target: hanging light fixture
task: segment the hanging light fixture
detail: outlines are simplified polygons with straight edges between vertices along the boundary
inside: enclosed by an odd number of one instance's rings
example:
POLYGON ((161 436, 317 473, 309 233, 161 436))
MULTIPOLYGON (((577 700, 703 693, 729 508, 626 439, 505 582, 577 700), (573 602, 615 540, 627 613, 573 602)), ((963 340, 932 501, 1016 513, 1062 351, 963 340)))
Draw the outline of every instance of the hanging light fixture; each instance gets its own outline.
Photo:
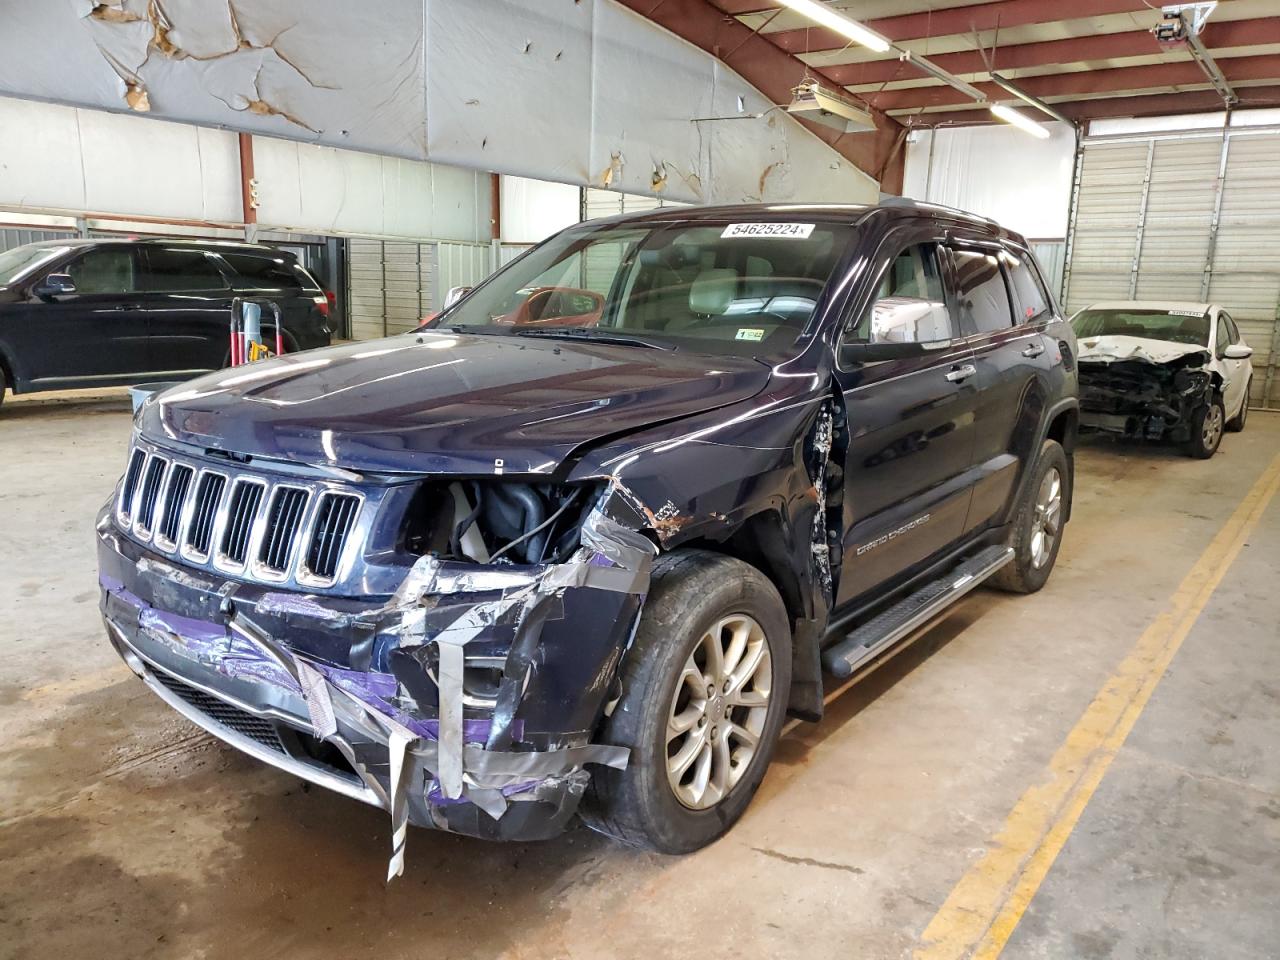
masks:
POLYGON ((888 51, 891 46, 890 41, 861 24, 854 21, 833 9, 826 4, 815 0, 778 0, 785 6, 827 28, 876 52, 883 53, 888 51))
POLYGON ((1001 104, 989 104, 989 111, 999 119, 1012 125, 1040 139, 1047 139, 1050 135, 1050 131, 1040 124, 1021 113, 1011 108, 1001 104))

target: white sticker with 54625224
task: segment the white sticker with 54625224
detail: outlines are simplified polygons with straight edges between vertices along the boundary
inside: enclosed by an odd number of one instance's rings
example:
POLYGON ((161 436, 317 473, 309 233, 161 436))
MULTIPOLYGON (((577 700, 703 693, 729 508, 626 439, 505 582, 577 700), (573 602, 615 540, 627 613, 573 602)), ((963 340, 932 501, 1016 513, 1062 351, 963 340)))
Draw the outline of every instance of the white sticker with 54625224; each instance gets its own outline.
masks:
POLYGON ((815 227, 812 223, 766 222, 762 223, 736 223, 728 225, 721 234, 721 238, 777 238, 804 239, 810 237, 815 227))

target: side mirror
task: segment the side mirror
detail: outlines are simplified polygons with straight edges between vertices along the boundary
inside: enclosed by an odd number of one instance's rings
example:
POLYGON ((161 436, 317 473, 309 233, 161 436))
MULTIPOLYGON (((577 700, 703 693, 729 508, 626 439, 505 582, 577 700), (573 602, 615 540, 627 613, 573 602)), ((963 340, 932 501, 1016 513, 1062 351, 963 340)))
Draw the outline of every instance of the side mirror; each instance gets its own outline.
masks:
POLYGON ((841 360, 849 364, 915 357, 950 346, 951 322, 945 303, 912 297, 884 297, 872 304, 869 322, 869 342, 844 343, 840 349, 841 360))
POLYGON ((446 309, 464 297, 472 291, 473 286, 456 286, 449 289, 446 295, 443 307, 446 309))
POLYGON ((76 286, 70 275, 63 273, 50 273, 33 290, 35 295, 42 298, 49 298, 61 295, 67 295, 76 293, 76 286))
POLYGON ((1225 359, 1242 360, 1250 358, 1253 353, 1253 349, 1244 343, 1228 345, 1223 354, 1225 359))

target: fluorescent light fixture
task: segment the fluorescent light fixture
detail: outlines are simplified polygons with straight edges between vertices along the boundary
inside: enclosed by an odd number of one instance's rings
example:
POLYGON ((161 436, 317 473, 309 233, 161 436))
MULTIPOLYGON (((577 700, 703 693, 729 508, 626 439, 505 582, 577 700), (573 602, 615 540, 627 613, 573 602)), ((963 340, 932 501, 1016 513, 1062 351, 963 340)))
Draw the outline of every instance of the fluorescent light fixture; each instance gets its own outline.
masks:
POLYGON ((884 53, 890 49, 890 41, 838 12, 824 3, 813 0, 779 0, 783 5, 836 32, 876 52, 884 53))
POLYGON ((989 111, 998 118, 1040 139, 1047 139, 1050 135, 1049 130, 1040 124, 1011 108, 1000 104, 989 104, 989 111))
POLYGON ((808 82, 793 88, 793 101, 787 107, 787 112, 795 116, 815 121, 834 128, 843 133, 854 133, 876 130, 875 122, 870 113, 847 98, 833 92, 825 90, 816 82, 808 82))

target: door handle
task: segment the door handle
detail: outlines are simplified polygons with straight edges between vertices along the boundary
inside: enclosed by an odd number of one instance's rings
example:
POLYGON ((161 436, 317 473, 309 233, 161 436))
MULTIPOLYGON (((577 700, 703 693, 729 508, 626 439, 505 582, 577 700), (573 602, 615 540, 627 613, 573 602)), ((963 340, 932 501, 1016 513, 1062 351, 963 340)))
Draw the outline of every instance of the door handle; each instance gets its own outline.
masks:
POLYGON ((1035 358, 1044 353, 1046 348, 1042 342, 1037 341, 1022 351, 1021 356, 1028 358, 1035 358))
POLYGON ((945 377, 949 382, 957 383, 975 375, 977 371, 975 366, 971 364, 966 364, 948 372, 945 377))

